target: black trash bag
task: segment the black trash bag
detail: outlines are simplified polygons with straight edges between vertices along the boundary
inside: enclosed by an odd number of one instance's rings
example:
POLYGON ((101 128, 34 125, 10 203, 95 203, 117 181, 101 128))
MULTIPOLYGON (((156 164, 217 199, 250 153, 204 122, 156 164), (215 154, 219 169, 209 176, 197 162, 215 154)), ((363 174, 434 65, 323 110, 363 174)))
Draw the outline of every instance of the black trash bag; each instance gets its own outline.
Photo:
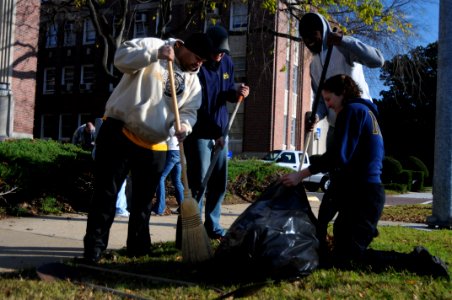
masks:
POLYGON ((215 253, 215 261, 220 264, 223 272, 229 273, 229 276, 239 276, 250 279, 249 276, 258 277, 283 279, 308 275, 319 266, 318 248, 319 244, 316 234, 316 219, 312 212, 306 193, 302 185, 290 188, 277 183, 267 189, 265 193, 242 213, 231 226, 215 253))

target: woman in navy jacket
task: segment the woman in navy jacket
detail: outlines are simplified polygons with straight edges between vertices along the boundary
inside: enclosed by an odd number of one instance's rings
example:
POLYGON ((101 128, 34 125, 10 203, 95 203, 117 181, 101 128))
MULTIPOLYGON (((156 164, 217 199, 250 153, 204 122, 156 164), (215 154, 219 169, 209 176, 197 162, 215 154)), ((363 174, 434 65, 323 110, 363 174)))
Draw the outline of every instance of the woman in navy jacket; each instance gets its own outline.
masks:
POLYGON ((334 257, 336 262, 346 263, 362 256, 373 238, 377 236, 377 224, 383 210, 385 199, 384 189, 380 179, 384 154, 383 140, 377 120, 377 108, 371 101, 360 98, 361 94, 359 86, 348 75, 337 75, 330 78, 325 82, 322 95, 328 107, 333 109, 337 115, 336 126, 332 146, 320 159, 301 171, 283 176, 282 181, 287 186, 297 185, 304 178, 319 172, 330 172, 332 184, 331 188, 334 195, 335 207, 338 211, 338 216, 334 224, 334 257))
POLYGON ((299 184, 303 178, 319 172, 330 172, 332 179, 330 188, 333 194, 333 205, 338 213, 333 229, 334 236, 332 253, 320 252, 320 263, 325 267, 333 266, 343 268, 352 268, 362 266, 370 266, 373 271, 383 271, 390 267, 396 270, 406 270, 414 272, 420 275, 449 278, 448 269, 445 263, 437 257, 430 254, 428 250, 421 246, 416 246, 411 253, 367 249, 371 242, 378 234, 377 225, 384 207, 385 197, 384 189, 381 183, 382 162, 384 155, 384 149, 383 140, 377 119, 378 114, 376 107, 371 101, 360 98, 361 92, 357 83, 350 77, 346 75, 337 75, 326 80, 322 91, 322 95, 328 107, 333 109, 337 115, 336 124, 332 145, 320 159, 301 171, 283 176, 281 181, 287 186, 293 186, 299 184))

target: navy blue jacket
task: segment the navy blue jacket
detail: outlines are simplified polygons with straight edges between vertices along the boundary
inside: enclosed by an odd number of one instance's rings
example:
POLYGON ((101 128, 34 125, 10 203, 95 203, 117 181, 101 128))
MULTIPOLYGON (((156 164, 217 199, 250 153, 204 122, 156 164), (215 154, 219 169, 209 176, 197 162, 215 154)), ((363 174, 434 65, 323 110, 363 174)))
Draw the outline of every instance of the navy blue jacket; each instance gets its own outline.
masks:
POLYGON ((344 107, 337 116, 332 147, 314 164, 309 167, 310 173, 326 172, 330 172, 332 176, 340 182, 346 181, 350 183, 381 183, 382 162, 384 155, 384 149, 383 140, 378 122, 377 123, 378 112, 376 106, 371 101, 363 99, 352 99, 346 103, 344 107))
POLYGON ((225 54, 219 63, 209 61, 203 64, 198 74, 199 79, 202 87, 202 103, 197 113, 197 121, 193 129, 192 135, 197 138, 210 139, 216 139, 222 136, 224 131, 227 126, 229 118, 226 102, 237 102, 237 93, 234 86, 234 72, 231 57, 225 54))

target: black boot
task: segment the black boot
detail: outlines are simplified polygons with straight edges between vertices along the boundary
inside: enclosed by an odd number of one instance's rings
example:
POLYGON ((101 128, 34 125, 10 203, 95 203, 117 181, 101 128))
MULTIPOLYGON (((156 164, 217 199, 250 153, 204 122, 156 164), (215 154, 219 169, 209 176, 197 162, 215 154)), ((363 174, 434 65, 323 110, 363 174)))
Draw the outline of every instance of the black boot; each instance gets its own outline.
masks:
POLYGON ((413 258, 411 270, 420 275, 424 275, 431 276, 435 278, 443 277, 450 281, 450 278, 448 272, 448 268, 444 261, 437 257, 430 254, 426 248, 422 246, 416 246, 410 254, 413 258))

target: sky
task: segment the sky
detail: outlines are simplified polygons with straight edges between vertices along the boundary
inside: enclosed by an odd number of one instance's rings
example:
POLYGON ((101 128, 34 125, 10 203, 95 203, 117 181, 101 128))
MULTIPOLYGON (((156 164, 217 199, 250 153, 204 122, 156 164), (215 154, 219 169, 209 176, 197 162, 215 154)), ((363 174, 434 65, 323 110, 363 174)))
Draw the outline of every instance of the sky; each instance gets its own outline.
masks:
MULTIPOLYGON (((414 39, 412 48, 419 46, 426 46, 431 43, 437 41, 438 37, 439 19, 439 0, 429 0, 427 1, 421 1, 416 7, 412 9, 413 14, 408 16, 417 28, 417 35, 414 39)), ((378 78, 380 73, 379 69, 366 69, 366 75, 372 97, 375 99, 381 98, 380 91, 386 89, 378 78)), ((390 60, 393 54, 389 54, 385 53, 384 49, 380 49, 385 56, 386 60, 390 60)))

